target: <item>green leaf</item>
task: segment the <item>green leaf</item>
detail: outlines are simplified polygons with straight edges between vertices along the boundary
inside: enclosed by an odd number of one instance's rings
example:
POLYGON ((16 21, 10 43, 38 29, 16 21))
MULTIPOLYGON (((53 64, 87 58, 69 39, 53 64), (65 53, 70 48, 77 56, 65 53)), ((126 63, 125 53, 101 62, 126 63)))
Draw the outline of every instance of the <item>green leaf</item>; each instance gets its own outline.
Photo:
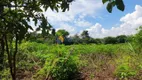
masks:
POLYGON ((28 26, 29 29, 32 30, 33 30, 32 26, 28 26))
POLYGON ((110 14, 112 11, 113 6, 111 2, 109 2, 107 6, 107 9, 110 14))
POLYGON ((112 1, 111 3, 113 7, 116 5, 115 1, 112 1))
POLYGON ((37 24, 37 18, 34 18, 33 20, 35 24, 36 27, 37 24))
POLYGON ((62 7, 62 12, 65 12, 67 8, 68 10, 69 8, 69 4, 65 2, 63 4, 62 2, 61 9, 62 7))
POLYGON ((58 9, 58 7, 55 7, 55 9, 58 13, 59 12, 58 9))
POLYGON ((65 8, 61 11, 64 12, 66 11, 66 8, 65 8))
POLYGON ((54 6, 50 6, 51 10, 53 11, 54 10, 54 6))
POLYGON ((40 31, 40 27, 39 27, 35 29, 37 30, 35 31, 40 31))
POLYGON ((102 0, 103 4, 104 4, 110 0, 102 0))
POLYGON ((46 12, 49 6, 45 6, 45 9, 44 9, 46 12))
POLYGON ((125 7, 124 2, 123 4, 123 0, 116 0, 116 5, 119 10, 124 11, 125 7))
POLYGON ((32 30, 34 29, 29 25, 28 24, 25 20, 22 20, 22 24, 26 26, 28 28, 32 30))
POLYGON ((31 22, 30 21, 30 18, 28 17, 27 16, 27 21, 31 22))

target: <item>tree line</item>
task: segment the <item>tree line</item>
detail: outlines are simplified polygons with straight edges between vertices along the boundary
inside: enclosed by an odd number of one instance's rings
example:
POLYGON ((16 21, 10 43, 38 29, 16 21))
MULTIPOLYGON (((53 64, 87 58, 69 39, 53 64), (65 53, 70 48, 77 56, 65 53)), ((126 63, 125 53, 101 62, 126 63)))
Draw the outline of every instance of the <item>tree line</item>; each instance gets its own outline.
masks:
POLYGON ((69 36, 69 32, 63 29, 61 29, 57 31, 55 29, 51 29, 50 33, 46 34, 47 35, 42 36, 42 33, 32 32, 28 33, 26 37, 26 40, 29 41, 34 41, 40 43, 56 44, 63 44, 67 45, 76 44, 113 44, 124 43, 128 41, 129 40, 129 36, 124 35, 120 35, 115 37, 107 36, 109 37, 99 38, 92 38, 91 35, 90 37, 88 32, 89 31, 85 30, 79 35, 80 34, 76 34, 73 36, 69 36))

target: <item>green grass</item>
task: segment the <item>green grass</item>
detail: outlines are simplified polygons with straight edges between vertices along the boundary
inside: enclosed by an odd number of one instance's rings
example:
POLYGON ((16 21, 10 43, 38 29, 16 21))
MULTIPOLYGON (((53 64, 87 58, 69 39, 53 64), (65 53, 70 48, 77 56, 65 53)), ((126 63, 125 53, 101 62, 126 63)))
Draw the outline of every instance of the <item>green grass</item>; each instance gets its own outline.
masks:
MULTIPOLYGON (((41 80, 49 78, 53 78, 56 80, 67 80, 71 78, 70 76, 72 76, 72 78, 75 78, 76 73, 80 72, 85 73, 87 73, 89 77, 90 75, 90 80, 99 76, 103 75, 104 76, 109 76, 115 78, 121 79, 125 79, 126 78, 131 80, 136 78, 138 79, 142 79, 141 77, 137 77, 141 74, 140 72, 142 69, 142 58, 141 60, 142 55, 136 53, 131 45, 127 43, 123 44, 112 44, 102 45, 104 44, 97 45, 93 44, 83 45, 84 44, 66 46, 64 45, 49 45, 40 43, 32 42, 24 42, 20 45, 17 60, 17 70, 21 73, 18 73, 18 77, 20 80, 20 74, 21 76, 25 75, 27 79, 41 80), (25 72, 29 72, 31 74, 26 74, 25 72)), ((1 76, 5 77, 11 75, 9 74, 4 74, 1 76)))

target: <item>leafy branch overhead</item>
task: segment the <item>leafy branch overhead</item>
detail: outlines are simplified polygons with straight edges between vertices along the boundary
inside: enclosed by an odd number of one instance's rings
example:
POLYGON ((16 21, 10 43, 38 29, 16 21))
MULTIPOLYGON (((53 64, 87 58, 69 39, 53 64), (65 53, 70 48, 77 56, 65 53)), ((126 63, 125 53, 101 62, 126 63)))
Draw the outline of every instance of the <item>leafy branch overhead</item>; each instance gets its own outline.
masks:
POLYGON ((28 29, 31 29, 32 31, 32 27, 27 23, 30 22, 32 20, 34 21, 35 25, 39 22, 41 22, 41 26, 40 24, 39 28, 43 28, 43 31, 46 31, 44 30, 47 26, 51 27, 51 26, 47 21, 47 20, 44 16, 42 12, 46 11, 49 8, 58 12, 60 10, 64 11, 69 10, 69 4, 74 0, 0 0, 0 20, 1 28, 7 27, 8 28, 5 32, 3 28, 3 33, 8 32, 13 32, 14 30, 18 29, 18 26, 20 30, 17 31, 23 32, 22 35, 19 36, 24 38, 24 36, 28 31, 28 29), (8 26, 11 25, 10 27, 8 26), (12 30, 13 30, 13 31, 9 31, 12 30), (20 24, 17 24, 18 23, 20 24))
POLYGON ((109 13, 111 13, 114 6, 116 6, 119 10, 124 11, 125 7, 124 2, 123 4, 123 0, 102 0, 103 4, 108 3, 106 9, 107 9, 109 13))

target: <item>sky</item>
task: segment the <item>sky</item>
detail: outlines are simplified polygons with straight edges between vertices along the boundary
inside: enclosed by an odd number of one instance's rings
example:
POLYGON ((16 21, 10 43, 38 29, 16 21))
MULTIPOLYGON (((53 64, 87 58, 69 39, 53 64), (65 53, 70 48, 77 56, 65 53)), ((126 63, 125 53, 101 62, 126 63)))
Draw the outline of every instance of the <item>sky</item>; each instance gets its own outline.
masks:
POLYGON ((102 0, 75 0, 75 1, 71 3, 69 11, 63 12, 60 11, 60 12, 53 11, 49 8, 44 14, 47 18, 48 21, 56 30, 63 29, 67 30, 70 34, 72 36, 76 34, 82 34, 80 33, 84 30, 88 30, 90 36, 94 38, 101 38, 105 37, 110 36, 127 35, 135 34, 137 32, 136 29, 137 28, 142 25, 142 0, 123 0, 125 5, 125 11, 119 11, 115 6, 113 9, 112 13, 109 13, 106 9, 106 4, 104 4, 103 5, 102 0))

